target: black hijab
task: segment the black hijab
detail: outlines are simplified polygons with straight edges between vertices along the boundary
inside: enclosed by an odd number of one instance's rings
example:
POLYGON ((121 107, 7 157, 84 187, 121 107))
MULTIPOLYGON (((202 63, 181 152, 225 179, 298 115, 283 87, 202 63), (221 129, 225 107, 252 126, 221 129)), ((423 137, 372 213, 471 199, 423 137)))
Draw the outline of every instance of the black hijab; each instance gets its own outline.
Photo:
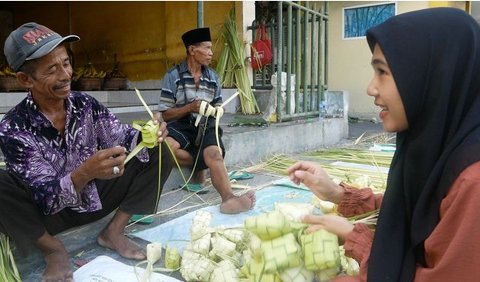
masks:
POLYGON ((367 31, 367 41, 373 53, 374 44, 379 44, 389 65, 405 108, 409 127, 406 131, 397 133, 397 149, 392 161, 385 194, 372 247, 368 270, 368 281, 411 281, 414 277, 416 264, 425 265, 424 250, 424 242, 439 222, 439 208, 442 200, 459 174, 467 167, 480 159, 480 27, 474 19, 461 10, 452 8, 433 8, 398 15, 367 31))

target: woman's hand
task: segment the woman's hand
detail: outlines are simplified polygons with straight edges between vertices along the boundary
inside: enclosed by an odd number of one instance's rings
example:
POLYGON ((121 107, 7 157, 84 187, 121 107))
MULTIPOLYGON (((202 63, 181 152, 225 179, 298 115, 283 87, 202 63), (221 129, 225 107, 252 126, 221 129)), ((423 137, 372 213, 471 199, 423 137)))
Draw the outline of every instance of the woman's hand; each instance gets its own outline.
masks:
POLYGON ((307 215, 303 217, 302 221, 310 225, 306 230, 307 233, 311 233, 316 231, 320 229, 324 229, 327 231, 337 235, 342 242, 344 242, 347 235, 349 233, 353 230, 354 226, 353 224, 349 222, 346 218, 335 215, 307 215))
POLYGON ((322 200, 326 200, 338 204, 342 200, 343 196, 343 188, 333 182, 329 176, 317 163, 304 161, 300 161, 288 168, 287 172, 292 182, 297 184, 302 183, 306 185, 314 194, 322 200))

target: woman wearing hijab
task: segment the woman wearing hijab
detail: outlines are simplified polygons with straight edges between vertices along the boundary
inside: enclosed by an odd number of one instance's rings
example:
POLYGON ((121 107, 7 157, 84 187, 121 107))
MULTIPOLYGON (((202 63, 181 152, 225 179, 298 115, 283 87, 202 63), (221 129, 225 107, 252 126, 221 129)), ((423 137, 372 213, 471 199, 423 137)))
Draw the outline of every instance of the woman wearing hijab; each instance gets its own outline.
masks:
POLYGON ((374 195, 370 189, 356 189, 344 184, 336 185, 317 164, 306 162, 299 162, 288 169, 290 177, 295 183, 304 182, 319 198, 337 203, 339 212, 347 217, 381 208, 375 233, 362 223, 353 225, 344 218, 337 216, 308 216, 303 220, 311 225, 308 232, 323 228, 338 235, 344 243, 346 254, 360 262, 360 275, 356 277, 341 277, 337 280, 365 281, 477 281, 480 274, 480 203, 480 27, 474 19, 463 11, 452 8, 433 8, 398 15, 367 31, 367 40, 372 53, 373 78, 368 86, 367 92, 381 110, 379 115, 387 132, 397 132, 396 149, 391 165, 385 195, 374 195))

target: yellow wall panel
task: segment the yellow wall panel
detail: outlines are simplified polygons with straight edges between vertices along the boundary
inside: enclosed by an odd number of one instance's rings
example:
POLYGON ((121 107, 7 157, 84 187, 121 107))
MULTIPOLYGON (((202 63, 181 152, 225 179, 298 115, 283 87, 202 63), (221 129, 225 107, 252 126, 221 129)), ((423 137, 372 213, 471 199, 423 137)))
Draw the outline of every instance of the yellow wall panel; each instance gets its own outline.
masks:
MULTIPOLYGON (((170 66, 181 61, 186 56, 186 51, 180 36, 187 31, 197 27, 197 2, 192 2, 168 1, 170 2, 165 2, 168 13, 175 16, 166 17, 166 51, 167 61, 170 66)), ((216 41, 220 35, 220 31, 225 20, 227 19, 230 9, 234 7, 235 2, 213 1, 204 2, 204 13, 203 18, 205 27, 209 27, 211 32, 212 39, 214 46, 214 59, 217 58, 221 50, 215 46, 216 41)))
POLYGON ((117 58, 120 62, 120 68, 132 81, 150 79, 160 76, 155 72, 150 71, 153 69, 164 70, 165 46, 164 30, 165 2, 115 2, 72 2, 71 14, 72 30, 83 39, 72 47, 76 56, 77 67, 87 62, 87 56, 98 69, 109 70, 113 65, 113 54, 117 52, 117 58))
MULTIPOLYGON (((169 1, 147 2, 121 1, 114 2, 76 1, 64 2, 6 2, 0 3, 0 9, 13 11, 15 28, 28 21, 34 21, 43 24, 64 35, 71 32, 80 36, 82 40, 71 45, 75 58, 75 67, 79 67, 85 64, 90 60, 98 70, 110 70, 113 65, 113 54, 116 53, 121 69, 131 81, 156 80, 162 78, 166 70, 174 64, 180 62, 185 56, 185 50, 180 36, 185 32, 197 26, 197 1, 169 1)), ((213 43, 218 38, 220 30, 231 8, 235 6, 235 2, 227 1, 209 1, 203 2, 204 14, 204 26, 210 26, 213 43)), ((214 58, 218 58, 220 50, 214 50, 214 58)))
MULTIPOLYGON (((27 22, 36 22, 45 25, 62 34, 68 33, 68 2, 19 2, 0 2, 0 9, 11 11, 13 15, 13 27, 15 28, 27 22)), ((3 52, 3 41, 1 47, 3 52)))
POLYGON ((452 7, 464 10, 466 11, 467 9, 467 1, 428 1, 429 5, 429 7, 452 7))

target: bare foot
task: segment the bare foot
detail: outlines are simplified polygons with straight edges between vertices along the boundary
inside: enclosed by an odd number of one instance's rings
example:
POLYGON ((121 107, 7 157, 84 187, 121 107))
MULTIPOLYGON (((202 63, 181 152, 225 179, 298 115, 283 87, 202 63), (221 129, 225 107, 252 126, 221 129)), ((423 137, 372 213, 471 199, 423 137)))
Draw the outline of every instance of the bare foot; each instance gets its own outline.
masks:
POLYGON ((71 267, 68 253, 64 249, 59 251, 55 251, 51 253, 44 256, 46 263, 46 268, 43 274, 42 282, 54 282, 63 281, 67 282, 71 281, 73 282, 73 273, 71 267))
POLYGON ((113 232, 109 232, 108 228, 103 230, 97 238, 97 242, 100 246, 111 249, 116 251, 123 257, 129 259, 142 260, 146 259, 145 252, 137 245, 129 239, 123 234, 113 234, 113 232))
POLYGON ((222 202, 220 206, 220 211, 221 213, 230 214, 235 214, 246 211, 253 208, 255 204, 256 199, 254 191, 249 191, 239 196, 233 196, 222 202))

